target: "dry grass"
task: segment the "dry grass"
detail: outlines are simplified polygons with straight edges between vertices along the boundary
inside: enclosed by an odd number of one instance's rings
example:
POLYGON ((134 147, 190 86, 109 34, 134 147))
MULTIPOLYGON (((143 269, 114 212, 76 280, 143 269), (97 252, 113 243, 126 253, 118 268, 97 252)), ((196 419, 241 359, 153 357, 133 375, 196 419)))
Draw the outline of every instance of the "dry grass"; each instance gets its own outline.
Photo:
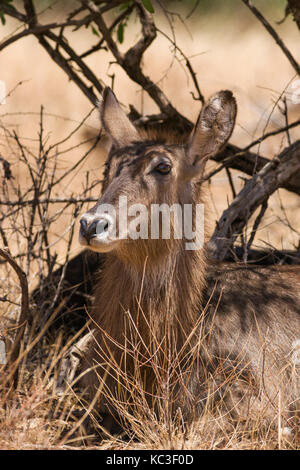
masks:
MULTIPOLYGON (((55 387, 59 365, 63 354, 60 339, 53 345, 40 344, 39 350, 22 371, 18 391, 7 397, 3 388, 1 389, 0 434, 0 449, 55 449, 156 450, 203 450, 234 449, 267 450, 300 449, 300 436, 286 431, 285 398, 279 394, 277 401, 270 403, 257 403, 255 398, 246 391, 244 396, 238 396, 238 400, 228 400, 228 395, 232 398, 232 385, 223 383, 217 383, 217 378, 210 377, 206 380, 211 386, 201 417, 188 424, 183 422, 180 411, 173 415, 172 391, 180 384, 188 382, 189 370, 183 368, 178 375, 178 359, 168 355, 167 360, 162 364, 161 355, 149 353, 149 357, 137 353, 138 345, 133 341, 123 352, 128 355, 135 354, 135 374, 125 374, 108 356, 107 364, 119 377, 119 389, 118 400, 112 399, 115 409, 123 419, 119 421, 124 431, 117 436, 109 434, 91 412, 91 406, 76 389, 76 380, 60 394, 55 387), (153 407, 145 393, 139 371, 147 358, 155 371, 155 379, 158 385, 153 407), (220 387, 225 398, 216 402, 215 395, 220 387), (93 427, 85 425, 87 416, 92 421, 93 427), (42 351, 44 357, 42 362, 36 358, 42 351)), ((107 390, 100 376, 101 399, 109 400, 111 393, 107 390)), ((182 404, 189 399, 187 391, 181 387, 180 398, 182 404)), ((156 338, 151 338, 157 351, 156 338)), ((169 354, 170 348, 166 345, 169 354)))
MULTIPOLYGON (((279 449, 299 447, 299 443, 290 441, 278 431, 283 420, 282 401, 277 403, 271 421, 262 408, 256 415, 239 420, 231 419, 221 405, 212 411, 208 403, 202 418, 188 427, 182 425, 179 418, 172 420, 166 412, 155 414, 141 393, 137 376, 129 378, 130 390, 135 390, 131 400, 137 404, 131 413, 121 399, 118 405, 122 414, 126 415, 131 430, 126 440, 106 435, 99 428, 93 437, 87 438, 82 427, 71 433, 85 404, 76 391, 66 390, 62 396, 58 395, 54 386, 63 352, 63 333, 58 330, 56 343, 52 345, 42 333, 41 340, 27 355, 22 367, 17 392, 7 396, 7 387, 2 388, 0 398, 0 449, 57 449, 70 448, 129 449, 279 449)), ((27 38, 1 53, 1 80, 5 81, 8 92, 19 85, 0 109, 0 154, 10 162, 14 186, 7 181, 6 196, 15 197, 18 185, 22 195, 32 184, 28 170, 12 132, 16 130, 22 144, 27 146, 29 163, 35 165, 40 141, 39 133, 40 105, 44 106, 44 146, 54 145, 49 163, 57 161, 57 176, 62 175, 87 151, 92 142, 85 142, 87 137, 98 132, 98 115, 95 111, 73 136, 72 131, 90 110, 89 103, 40 48, 35 38, 27 38), (63 141, 70 132, 70 139, 63 141)), ((201 18, 192 26, 192 39, 178 22, 176 35, 178 43, 192 58, 202 92, 207 96, 222 87, 232 89, 237 97, 239 105, 238 124, 232 138, 233 143, 244 146, 264 131, 284 125, 284 119, 274 102, 289 85, 294 73, 274 43, 260 27, 248 22, 201 18)), ((189 118, 195 120, 199 111, 199 103, 193 101, 189 92, 191 86, 181 64, 173 61, 169 45, 164 38, 159 38, 146 54, 144 67, 154 80, 161 80, 162 86, 176 107, 189 118)), ((255 238, 255 245, 289 249, 298 245, 300 231, 299 198, 281 189, 272 197, 261 228, 255 238)), ((52 220, 48 231, 48 243, 51 247, 51 256, 55 256, 55 266, 63 265, 68 257, 75 255, 80 249, 76 236, 69 237, 74 219, 73 205, 62 211, 63 217, 56 217, 61 206, 53 205, 47 209, 47 218, 52 220)), ((105 73, 116 73, 115 90, 122 103, 132 103, 140 110, 146 113, 157 111, 149 99, 114 65, 109 67, 109 57, 102 52, 89 59, 89 65, 109 85, 110 80, 105 73)), ((0 320, 0 338, 5 336, 8 347, 13 340, 20 302, 20 287, 11 269, 6 264, 0 264, 1 297, 6 296, 9 300, 1 303, 0 320)), ((55 190, 51 197, 67 197, 81 195, 85 192, 86 175, 89 171, 89 183, 101 179, 105 150, 98 146, 55 190)), ((1 225, 9 241, 9 248, 14 255, 28 252, 28 238, 23 234, 30 218, 30 209, 26 206, 18 216, 7 217, 1 225)), ((233 197, 225 174, 219 172, 208 188, 211 200, 211 219, 216 221, 233 197)), ((38 283, 47 265, 41 266, 39 257, 25 257, 18 258, 27 275, 30 289, 38 283)), ((281 34, 299 61, 298 32, 290 19, 281 26, 281 34)), ((259 151, 270 158, 286 145, 286 136, 265 140, 259 151)), ((90 31, 79 31, 73 39, 82 51, 90 40, 90 31)), ((289 103, 289 121, 299 116, 300 105, 289 103)), ((233 172, 233 180, 237 190, 244 184, 240 174, 233 172)), ((26 340, 27 348, 35 338, 36 331, 27 332, 26 340)), ((40 233, 41 219, 34 227, 32 237, 40 233)), ((9 33, 15 26, 9 21, 5 31, 9 33)), ((100 191, 96 186, 89 194, 95 197, 100 191)), ((290 134, 292 139, 296 139, 299 131, 293 130, 290 134)), ((133 27, 126 40, 136 33, 133 27)))

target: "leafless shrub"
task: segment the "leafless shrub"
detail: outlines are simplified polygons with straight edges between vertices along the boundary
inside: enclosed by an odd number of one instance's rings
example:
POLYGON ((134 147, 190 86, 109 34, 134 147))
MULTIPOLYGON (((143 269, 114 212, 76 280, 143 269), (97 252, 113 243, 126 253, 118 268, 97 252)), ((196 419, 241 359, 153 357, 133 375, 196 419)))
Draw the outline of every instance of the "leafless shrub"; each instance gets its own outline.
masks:
MULTIPOLYGON (((82 157, 69 168, 65 169, 60 163, 60 156, 67 151, 74 150, 72 146, 66 150, 60 149, 61 141, 53 145, 48 144, 43 125, 43 108, 41 108, 37 153, 20 139, 15 131, 2 127, 2 135, 6 140, 10 155, 2 157, 3 170, 1 178, 0 227, 0 234, 5 251, 1 250, 1 267, 7 269, 7 277, 1 277, 1 290, 5 293, 1 300, 7 307, 1 315, 1 333, 6 339, 9 362, 15 363, 20 353, 23 359, 33 347, 32 342, 36 343, 36 335, 45 332, 45 327, 49 328, 63 308, 67 300, 74 292, 67 291, 69 287, 65 279, 71 252, 72 243, 74 238, 76 217, 80 212, 83 204, 94 200, 93 190, 99 188, 100 180, 90 181, 90 176, 87 171, 80 196, 71 194, 62 189, 68 177, 73 175, 78 167, 96 147, 100 136, 77 145, 83 148, 82 157), (23 283, 21 293, 18 283, 10 269, 5 265, 8 261, 21 280, 27 283, 31 292, 36 287, 35 292, 28 305, 28 294, 24 292, 23 283), (58 230, 63 219, 63 233, 59 236, 53 236, 58 230), (22 303, 22 312, 18 320, 19 307, 22 303), (16 162, 18 160, 18 174, 15 174, 16 162), (59 242, 65 249, 59 249, 59 242), (23 334, 26 327, 26 340, 23 334)), ((70 141, 71 135, 82 130, 85 119, 63 140, 63 144, 70 141)))
MULTIPOLYGON (((41 107, 37 152, 25 143, 16 132, 2 126, 2 133, 7 142, 8 154, 0 156, 1 176, 0 201, 0 235, 3 246, 24 273, 30 290, 35 292, 29 305, 27 327, 18 351, 18 379, 17 406, 8 402, 7 381, 2 382, 1 401, 3 408, 0 430, 4 434, 29 416, 27 412, 49 401, 45 407, 41 406, 41 422, 44 427, 49 420, 49 410, 63 422, 58 424, 50 442, 43 441, 43 445, 50 447, 61 438, 61 432, 67 432, 60 442, 62 446, 70 443, 74 433, 84 420, 71 425, 74 403, 68 413, 69 396, 66 392, 58 402, 54 384, 49 378, 58 374, 56 367, 79 335, 63 342, 64 332, 52 332, 52 342, 45 340, 47 333, 74 293, 74 284, 88 304, 90 287, 70 283, 65 279, 72 256, 72 245, 76 231, 74 223, 84 204, 99 199, 92 194, 100 187, 100 180, 92 181, 88 172, 79 194, 61 195, 60 189, 97 145, 100 136, 81 143, 84 150, 81 158, 67 169, 62 168, 60 158, 61 154, 73 149, 59 150, 60 145, 82 130, 85 119, 63 141, 52 145, 48 144, 44 124, 44 111, 41 107), (63 218, 64 231, 58 236, 52 234, 63 218), (18 159, 20 163, 19 175, 15 174, 14 163, 18 159), (37 366, 41 367, 37 375, 30 374, 37 366), (28 390, 36 390, 29 401, 28 390), (22 397, 20 384, 26 389, 22 397), (65 249, 57 250, 61 242, 65 249)), ((1 2, 1 12, 19 22, 21 29, 0 43, 0 51, 28 35, 34 35, 51 58, 81 90, 94 107, 104 87, 104 80, 98 78, 85 62, 85 58, 104 48, 110 52, 119 66, 154 100, 160 112, 146 117, 132 107, 130 115, 137 125, 152 126, 164 124, 181 132, 192 129, 192 123, 175 108, 160 86, 143 72, 142 61, 145 52, 158 34, 166 34, 157 29, 154 18, 138 0, 131 2, 112 19, 113 8, 125 6, 123 1, 82 1, 64 18, 50 24, 42 24, 36 11, 35 1, 26 0, 20 9, 6 2, 1 2), (114 35, 118 30, 119 38, 129 15, 135 13, 141 25, 141 37, 123 54, 114 35), (67 39, 69 32, 84 27, 92 27, 98 42, 79 54, 67 39)), ((299 140, 292 142, 289 132, 300 124, 299 119, 289 123, 289 109, 283 92, 276 101, 274 108, 281 107, 286 126, 263 134, 243 148, 228 144, 225 149, 213 158, 217 166, 207 177, 209 181, 224 168, 232 191, 232 202, 217 224, 213 237, 213 250, 218 252, 221 259, 231 256, 247 261, 251 260, 251 248, 265 214, 270 196, 280 187, 300 195, 299 161, 300 149, 299 140), (271 161, 261 155, 259 149, 261 142, 276 135, 282 135, 286 147, 271 161), (234 187, 232 176, 234 169, 244 173, 246 179, 244 188, 239 193, 234 187), (257 180, 264 182, 258 194, 257 180), (235 249, 238 241, 239 254, 235 249)), ((165 365, 157 364, 152 350, 147 358, 140 356, 137 360, 134 377, 122 376, 125 385, 120 391, 118 410, 130 426, 128 431, 154 447, 189 446, 196 442, 193 426, 188 431, 178 414, 175 420, 170 419, 172 404, 168 400, 168 386, 176 387, 177 381, 185 381, 183 373, 176 376, 178 369, 175 357, 167 355, 165 365), (146 360, 150 361, 161 389, 157 397, 158 414, 148 406, 147 397, 141 392, 139 371, 141 363, 146 360), (160 443, 157 439, 157 429, 161 432, 160 443)), ((266 431, 260 415, 255 424, 225 423, 224 404, 220 403, 217 418, 208 407, 197 431, 202 448, 231 448, 243 441, 245 447, 260 448, 285 445, 283 436, 277 436, 271 425, 266 431), (265 444, 260 443, 263 434, 265 444)), ((2 310, 0 326, 0 339, 5 338, 8 358, 13 350, 18 335, 19 317, 22 295, 16 274, 3 258, 1 262, 2 275, 0 281, 2 310)), ((173 33, 169 39, 174 51, 174 58, 183 59, 193 85, 192 97, 203 103, 206 99, 200 88, 191 61, 177 45, 173 26, 173 15, 162 7, 173 33)), ((266 19, 248 1, 243 0, 276 41, 295 71, 299 76, 299 64, 266 19)), ((293 253, 274 254, 277 261, 282 262, 292 258, 299 260, 299 244, 293 253)), ((296 1, 289 0, 287 14, 291 11, 299 27, 299 8, 296 1)), ((86 265, 93 275, 99 260, 94 261, 89 258, 86 265)), ((128 318, 128 327, 134 336, 138 333, 136 325, 128 318)), ((283 222, 290 230, 294 230, 286 214, 283 222)), ((123 354, 135 354, 131 344, 123 354)), ((280 421, 280 405, 273 417, 280 421)), ((120 441, 114 440, 112 446, 123 446, 120 441)), ((258 253, 259 257, 265 262, 265 253, 258 253)), ((160 347, 153 338, 153 349, 160 347)), ((12 376, 16 370, 8 368, 12 376)), ((84 418, 90 414, 88 406, 84 418)))

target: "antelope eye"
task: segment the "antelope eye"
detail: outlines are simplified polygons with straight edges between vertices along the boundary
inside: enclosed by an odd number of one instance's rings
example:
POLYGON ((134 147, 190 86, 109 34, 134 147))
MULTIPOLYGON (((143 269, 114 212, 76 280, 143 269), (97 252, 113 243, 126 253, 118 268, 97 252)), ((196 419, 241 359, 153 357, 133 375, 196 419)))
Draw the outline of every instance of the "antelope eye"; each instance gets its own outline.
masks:
POLYGON ((171 165, 169 163, 165 162, 161 162, 155 167, 155 171, 159 172, 159 173, 164 175, 169 173, 171 170, 171 165))

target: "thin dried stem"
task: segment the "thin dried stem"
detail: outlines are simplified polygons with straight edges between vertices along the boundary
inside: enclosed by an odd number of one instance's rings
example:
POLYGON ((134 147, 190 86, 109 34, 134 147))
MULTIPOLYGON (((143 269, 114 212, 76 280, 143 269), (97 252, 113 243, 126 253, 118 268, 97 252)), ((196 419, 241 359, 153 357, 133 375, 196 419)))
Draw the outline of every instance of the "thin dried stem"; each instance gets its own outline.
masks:
MULTIPOLYGON (((0 256, 4 258, 10 265, 16 273, 18 277, 20 283, 21 291, 21 310, 17 329, 17 333, 15 338, 14 343, 9 355, 8 366, 12 367, 17 360, 19 356, 21 345, 24 335, 27 324, 29 313, 29 298, 27 277, 25 273, 15 261, 9 252, 0 248, 0 256)), ((18 374, 18 368, 16 368, 12 378, 15 388, 17 384, 18 374)))

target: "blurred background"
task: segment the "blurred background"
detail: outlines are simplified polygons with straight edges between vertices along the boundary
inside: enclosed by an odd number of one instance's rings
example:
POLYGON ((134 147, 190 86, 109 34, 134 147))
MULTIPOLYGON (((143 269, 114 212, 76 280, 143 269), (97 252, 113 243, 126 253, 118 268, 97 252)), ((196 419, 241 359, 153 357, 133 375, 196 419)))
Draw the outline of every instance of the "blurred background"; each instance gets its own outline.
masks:
MULTIPOLYGON (((286 96, 289 122, 299 118, 300 106, 291 99, 296 78, 294 70, 273 39, 240 0, 183 0, 153 1, 155 23, 161 32, 143 57, 143 69, 152 80, 158 83, 177 110, 195 123, 202 104, 193 98, 194 87, 185 67, 185 61, 178 51, 175 58, 174 47, 164 34, 172 38, 189 59, 196 73, 201 92, 206 97, 221 89, 231 89, 238 100, 238 118, 231 142, 243 147, 262 135, 285 125, 285 118, 275 102, 283 92, 286 96)), ((5 129, 14 130, 34 155, 39 144, 40 108, 44 107, 44 130, 47 144, 55 144, 63 140, 92 109, 91 104, 80 90, 50 58, 34 37, 28 35, 0 52, 0 78, 6 85, 6 103, 0 106, 0 154, 10 161, 12 173, 21 187, 26 187, 29 177, 21 164, 16 146, 7 136, 5 129)), ((255 239, 254 247, 293 249, 297 248, 300 227, 299 198, 283 189, 270 197, 268 209, 255 239)), ((106 50, 101 50, 86 58, 86 62, 102 83, 113 87, 119 100, 127 109, 130 103, 142 114, 158 113, 158 109, 151 99, 125 73, 106 50)), ((257 0, 253 2, 275 28, 296 59, 300 62, 299 31, 290 14, 284 21, 286 0, 257 0)), ((100 143, 55 192, 60 196, 80 195, 87 172, 96 180, 101 178, 107 148, 100 143)), ((100 126, 97 112, 95 109, 79 131, 57 146, 60 150, 59 165, 62 172, 82 156, 87 147, 86 138, 97 134, 100 126)), ((209 215, 214 225, 233 198, 225 172, 219 172, 208 185, 209 203, 209 215)), ((77 5, 75 1, 36 1, 40 23, 62 20, 77 5)), ((71 44, 80 54, 99 40, 93 26, 70 32, 67 36, 71 44)), ((280 134, 251 149, 268 158, 280 153, 287 144, 286 135, 280 134)), ((124 52, 139 37, 140 25, 136 17, 131 16, 123 32, 124 36, 120 49, 124 52)), ((0 27, 0 42, 18 32, 19 22, 6 16, 0 27)), ((51 226, 50 240, 57 241, 57 253, 64 248, 62 234, 69 221, 65 218, 55 226, 51 226)), ((232 170, 236 192, 242 188, 246 175, 232 170)), ((80 249, 76 236, 72 245, 72 254, 76 254, 80 249)), ((299 127, 289 132, 292 142, 299 136, 299 127)), ((118 14, 120 10, 116 8, 108 18, 118 14)), ((215 163, 209 163, 208 172, 215 167, 215 163)), ((118 39, 116 30, 113 38, 118 39)), ((99 187, 94 194, 99 194, 99 187)))
MULTIPOLYGON (((30 10, 31 0, 0 0, 0 248, 7 248, 12 256, 10 263, 0 256, 0 449, 35 449, 62 448, 63 436, 73 445, 87 448, 82 436, 70 434, 84 418, 81 395, 75 398, 72 387, 61 396, 56 387, 61 358, 79 336, 86 321, 100 258, 95 254, 83 254, 78 241, 79 217, 100 197, 104 163, 107 155, 107 141, 103 137, 99 142, 100 126, 98 112, 93 103, 52 59, 35 36, 26 34, 31 14, 25 15, 24 5, 30 10), (7 386, 16 371, 18 376, 17 390, 7 386), (24 272, 21 285, 12 263, 17 264, 24 272), (16 367, 4 369, 1 365, 13 363, 13 352, 18 359, 16 367), (30 296, 27 306, 25 288, 27 279, 30 296), (21 38, 5 47, 18 34, 21 38)), ((202 94, 205 98, 222 89, 232 90, 238 102, 237 122, 230 142, 242 149, 267 133, 274 132, 300 119, 300 78, 274 40, 242 0, 136 0, 132 14, 112 30, 112 37, 121 51, 126 52, 141 36, 140 5, 151 11, 157 28, 157 37, 143 56, 142 69, 160 87, 174 107, 190 121, 195 122, 202 106, 186 63, 186 57, 193 68, 202 94)), ((288 434, 279 431, 286 418, 283 413, 285 401, 281 395, 268 411, 268 422, 263 413, 254 419, 239 419, 218 407, 215 419, 208 399, 202 424, 172 437, 173 422, 153 419, 140 421, 147 444, 138 443, 136 438, 127 440, 105 438, 101 443, 102 449, 139 448, 167 448, 178 449, 233 448, 270 449, 293 448, 288 434), (270 409, 274 416, 269 421, 270 409)), ((251 230, 260 210, 254 213, 237 240, 245 247, 254 232, 252 248, 300 250, 300 197, 281 188, 268 199, 268 206, 256 232, 251 230)), ((101 49, 83 58, 84 62, 96 76, 93 89, 98 98, 100 87, 111 86, 127 113, 132 104, 141 115, 159 113, 157 106, 141 88, 129 78, 104 45, 101 49)), ((209 160, 206 173, 217 171, 206 183, 205 223, 208 231, 212 232, 223 213, 251 176, 230 168, 231 183, 226 170, 216 171, 220 165, 209 160)), ((277 32, 298 63, 300 63, 299 30, 291 15, 285 15, 287 0, 254 0, 252 2, 277 32)), ((68 58, 62 46, 62 38, 80 56, 102 40, 93 18, 84 25, 53 29, 61 41, 59 46, 46 36, 53 50, 68 58)), ((78 10, 78 18, 88 14, 85 1, 51 0, 34 0, 39 24, 64 23, 73 10, 78 10)), ((252 153, 271 159, 300 138, 299 125, 286 132, 280 132, 251 147, 252 153)), ((109 8, 102 16, 110 26, 134 1, 94 0, 95 4, 109 8)), ((72 68, 87 83, 78 70, 78 63, 72 68)), ((176 422, 181 428, 181 416, 176 414, 176 422)), ((148 417, 144 409, 140 416, 148 417)), ((70 371, 68 358, 66 370, 70 371)))

